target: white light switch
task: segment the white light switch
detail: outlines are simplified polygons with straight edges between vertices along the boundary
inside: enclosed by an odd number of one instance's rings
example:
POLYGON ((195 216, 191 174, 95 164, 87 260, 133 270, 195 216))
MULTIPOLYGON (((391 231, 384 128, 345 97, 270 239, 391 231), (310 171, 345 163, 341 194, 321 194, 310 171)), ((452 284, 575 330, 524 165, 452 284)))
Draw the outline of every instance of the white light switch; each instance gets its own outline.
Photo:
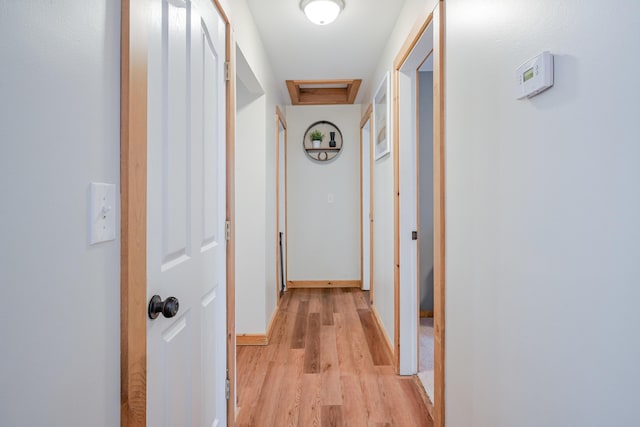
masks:
POLYGON ((92 182, 90 190, 90 201, 91 205, 90 214, 90 244, 94 244, 115 239, 115 219, 116 215, 115 196, 115 184, 98 183, 92 182))
POLYGON ((328 203, 333 203, 334 201, 334 197, 333 193, 328 193, 328 203))

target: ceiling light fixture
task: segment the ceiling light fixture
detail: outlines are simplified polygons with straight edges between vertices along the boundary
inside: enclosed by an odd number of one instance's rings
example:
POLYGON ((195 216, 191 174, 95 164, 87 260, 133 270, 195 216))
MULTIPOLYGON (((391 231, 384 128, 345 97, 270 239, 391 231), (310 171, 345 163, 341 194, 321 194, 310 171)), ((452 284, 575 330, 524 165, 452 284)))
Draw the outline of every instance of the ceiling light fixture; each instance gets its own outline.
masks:
POLYGON ((327 25, 334 21, 345 6, 344 0, 302 0, 300 3, 300 7, 310 21, 317 25, 327 25))

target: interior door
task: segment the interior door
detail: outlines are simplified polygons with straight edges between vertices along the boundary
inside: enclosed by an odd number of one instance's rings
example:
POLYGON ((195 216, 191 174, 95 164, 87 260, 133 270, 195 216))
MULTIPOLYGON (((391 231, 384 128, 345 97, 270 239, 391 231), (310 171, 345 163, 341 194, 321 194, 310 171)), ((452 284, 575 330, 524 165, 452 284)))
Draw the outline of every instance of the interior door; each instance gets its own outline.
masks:
POLYGON ((153 307, 161 313, 152 321, 150 312, 147 327, 147 426, 207 426, 226 425, 226 320, 225 151, 225 24, 210 0, 151 0, 148 64, 147 231, 147 295, 150 300, 155 295, 168 304, 153 307), (180 306, 172 305, 167 297, 176 297, 180 306))

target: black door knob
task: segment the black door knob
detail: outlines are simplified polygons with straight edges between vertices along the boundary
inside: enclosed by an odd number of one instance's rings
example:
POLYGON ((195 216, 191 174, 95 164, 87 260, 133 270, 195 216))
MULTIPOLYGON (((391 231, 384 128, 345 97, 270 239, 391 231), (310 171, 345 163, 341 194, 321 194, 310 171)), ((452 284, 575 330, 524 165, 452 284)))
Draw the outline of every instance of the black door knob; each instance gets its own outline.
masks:
POLYGON ((164 302, 159 295, 154 295, 151 299, 149 303, 148 310, 148 314, 150 319, 156 319, 161 312, 165 318, 169 318, 174 317, 177 313, 179 309, 179 302, 177 298, 173 297, 168 297, 164 302))

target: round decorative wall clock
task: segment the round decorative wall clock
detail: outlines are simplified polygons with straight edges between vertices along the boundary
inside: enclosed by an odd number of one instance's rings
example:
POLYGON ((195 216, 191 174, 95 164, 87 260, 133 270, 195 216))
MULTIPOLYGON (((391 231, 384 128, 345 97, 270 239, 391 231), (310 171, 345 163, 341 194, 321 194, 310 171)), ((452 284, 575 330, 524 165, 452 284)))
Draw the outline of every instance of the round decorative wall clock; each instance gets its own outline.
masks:
POLYGON ((336 125, 327 121, 317 121, 309 126, 304 135, 303 140, 303 147, 308 157, 315 161, 322 162, 328 161, 333 159, 339 154, 342 149, 343 144, 343 140, 341 132, 336 125))

